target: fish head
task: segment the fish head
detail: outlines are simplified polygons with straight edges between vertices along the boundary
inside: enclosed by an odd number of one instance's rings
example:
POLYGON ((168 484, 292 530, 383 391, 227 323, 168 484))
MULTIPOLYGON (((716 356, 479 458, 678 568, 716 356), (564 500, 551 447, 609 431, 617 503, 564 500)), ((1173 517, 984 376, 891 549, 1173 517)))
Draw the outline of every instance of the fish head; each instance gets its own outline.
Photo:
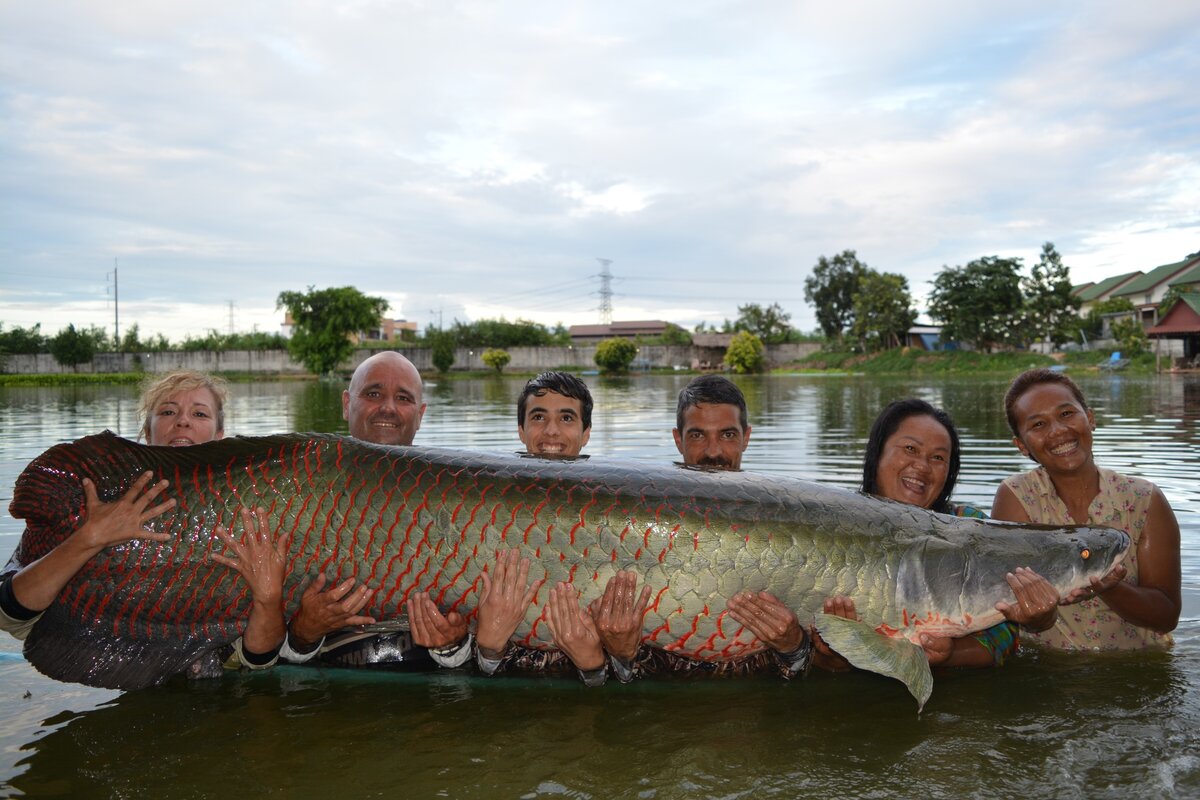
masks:
POLYGON ((1074 588, 1087 586, 1093 577, 1102 577, 1123 560, 1131 544, 1128 535, 1119 530, 1098 527, 1018 525, 980 520, 959 520, 958 525, 970 525, 967 535, 952 539, 933 534, 918 537, 909 544, 900 561, 896 578, 896 627, 900 634, 914 640, 922 633, 944 636, 961 636, 990 627, 1004 618, 994 607, 997 602, 1011 603, 1016 599, 1005 577, 1020 566, 1030 568, 1046 579, 1063 597, 1074 588))

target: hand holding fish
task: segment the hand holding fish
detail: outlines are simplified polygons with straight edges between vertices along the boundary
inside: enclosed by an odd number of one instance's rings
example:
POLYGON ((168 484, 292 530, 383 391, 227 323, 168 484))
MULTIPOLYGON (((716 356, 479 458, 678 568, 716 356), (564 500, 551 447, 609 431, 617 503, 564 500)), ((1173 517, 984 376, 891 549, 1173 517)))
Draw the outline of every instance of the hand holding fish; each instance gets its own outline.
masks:
POLYGON ((458 611, 450 611, 444 616, 426 592, 417 592, 407 602, 407 610, 414 643, 427 648, 442 648, 459 643, 468 636, 468 623, 458 611))
POLYGON ((150 531, 144 527, 146 523, 173 508, 177 502, 172 497, 151 507, 147 507, 168 487, 169 482, 165 480, 149 485, 154 473, 147 471, 142 474, 119 500, 109 503, 100 501, 94 482, 85 476, 82 481, 86 505, 86 522, 75 534, 79 541, 95 553, 104 548, 139 538, 165 543, 172 538, 170 534, 150 531))
POLYGON ((1060 601, 1059 605, 1068 605, 1084 601, 1101 595, 1121 583, 1127 575, 1127 569, 1123 564, 1119 564, 1102 578, 1092 578, 1089 586, 1072 590, 1060 601))
POLYGON ((1015 603, 997 602, 995 606, 1009 621, 1019 624, 1035 632, 1046 630, 1053 626, 1057 616, 1057 607, 1060 603, 1059 595, 1052 585, 1034 570, 1024 567, 1019 567, 1014 572, 1006 574, 1006 580, 1013 590, 1015 597, 1015 603))
POLYGON ((544 582, 544 578, 535 580, 532 585, 528 585, 529 559, 520 557, 520 550, 514 549, 508 552, 498 551, 493 577, 489 577, 486 571, 481 573, 484 586, 483 595, 478 609, 476 639, 481 654, 489 658, 499 658, 504 652, 510 639, 523 619, 526 611, 544 582))
POLYGON ((782 653, 793 651, 804 643, 805 634, 795 613, 772 594, 765 592, 741 592, 730 598, 728 605, 729 615, 771 648, 782 653))
POLYGON ((247 583, 251 591, 253 604, 243 637, 245 649, 255 653, 267 653, 277 648, 287 634, 283 618, 282 593, 290 536, 284 535, 272 539, 269 521, 265 510, 257 507, 253 512, 242 507, 243 536, 236 540, 227 529, 219 525, 214 528, 214 533, 234 554, 211 553, 209 558, 238 572, 247 583))
MULTIPOLYGON (((809 632, 813 639, 814 651, 813 664, 828 671, 839 672, 850 671, 852 667, 849 661, 828 646, 813 627, 809 632)), ((825 598, 822 608, 823 613, 842 617, 846 619, 858 621, 859 617, 853 600, 848 597, 839 595, 825 598)))
POLYGON ((300 609, 289 625, 291 640, 302 650, 310 650, 326 635, 346 627, 376 623, 374 616, 358 615, 375 593, 364 584, 354 589, 355 578, 349 578, 326 591, 327 577, 321 572, 306 589, 301 598, 300 609))
POLYGON ((615 657, 629 663, 635 658, 642 639, 643 620, 651 593, 649 586, 644 586, 635 600, 637 585, 637 574, 630 571, 620 571, 606 583, 604 594, 590 604, 589 610, 604 650, 615 657))
POLYGON ((560 582, 551 589, 546 615, 553 637, 554 644, 563 651, 577 668, 585 673, 605 667, 604 652, 596 626, 590 614, 580 608, 578 602, 579 594, 572 584, 560 582))

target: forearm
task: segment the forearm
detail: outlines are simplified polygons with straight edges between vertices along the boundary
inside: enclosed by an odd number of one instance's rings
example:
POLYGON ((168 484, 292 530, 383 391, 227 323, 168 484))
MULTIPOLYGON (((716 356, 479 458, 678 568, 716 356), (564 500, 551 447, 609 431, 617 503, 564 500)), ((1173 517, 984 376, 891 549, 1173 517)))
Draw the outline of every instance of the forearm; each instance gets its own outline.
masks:
POLYGON ((252 605, 250 614, 243 637, 243 647, 253 653, 261 654, 277 651, 283 642, 287 632, 282 609, 282 603, 278 600, 270 600, 263 602, 256 600, 252 605))
POLYGON ((952 639, 953 645, 949 658, 940 665, 946 667, 971 668, 986 668, 995 666, 996 662, 993 652, 986 647, 972 635, 952 639))
POLYGON ((24 607, 33 611, 43 611, 51 605, 65 586, 92 557, 103 548, 88 546, 81 535, 82 528, 41 558, 21 570, 13 577, 11 586, 14 598, 24 607))
POLYGON ((1128 582, 1122 581, 1100 595, 1100 599, 1128 623, 1160 633, 1170 632, 1177 626, 1181 610, 1178 602, 1170 598, 1167 593, 1156 587, 1142 587, 1128 582))

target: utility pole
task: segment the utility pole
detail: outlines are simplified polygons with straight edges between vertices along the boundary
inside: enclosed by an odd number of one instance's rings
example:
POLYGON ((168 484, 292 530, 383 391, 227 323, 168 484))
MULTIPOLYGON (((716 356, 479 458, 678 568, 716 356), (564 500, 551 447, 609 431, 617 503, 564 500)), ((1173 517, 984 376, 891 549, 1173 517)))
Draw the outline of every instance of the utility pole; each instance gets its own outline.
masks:
POLYGON ((610 325, 612 321, 612 298, 611 281, 612 277, 609 267, 613 260, 604 258, 595 259, 602 265, 602 270, 599 276, 601 280, 599 315, 601 324, 610 325))
POLYGON ((440 333, 443 327, 442 323, 443 321, 443 308, 439 307, 438 309, 430 309, 429 312, 432 317, 436 313, 438 321, 438 326, 437 328, 440 333))
POLYGON ((235 329, 234 321, 235 301, 231 300, 227 300, 228 310, 228 333, 231 337, 234 333, 234 327, 235 329))
POLYGON ((111 274, 112 284, 112 294, 114 301, 114 333, 113 340, 115 345, 118 350, 120 346, 119 323, 119 303, 118 280, 118 268, 119 262, 118 258, 114 257, 114 269, 111 274))

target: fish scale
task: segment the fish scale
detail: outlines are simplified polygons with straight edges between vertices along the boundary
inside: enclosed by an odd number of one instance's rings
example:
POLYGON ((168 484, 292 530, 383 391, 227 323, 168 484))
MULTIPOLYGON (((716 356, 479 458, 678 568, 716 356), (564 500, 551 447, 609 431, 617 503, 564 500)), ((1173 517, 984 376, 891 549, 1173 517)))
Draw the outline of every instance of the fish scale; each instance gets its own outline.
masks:
MULTIPOLYGON (((1001 525, 940 515, 804 480, 605 459, 553 460, 432 448, 378 446, 332 435, 303 434, 223 440, 183 449, 144 446, 107 433, 52 448, 29 465, 16 482, 10 512, 28 525, 13 560, 22 565, 40 557, 81 525, 84 515, 83 476, 93 480, 103 500, 117 499, 146 469, 168 479, 177 507, 151 524, 173 536, 168 543, 135 541, 103 551, 79 572, 37 626, 25 649, 32 663, 54 677, 124 687, 159 681, 204 651, 234 640, 246 622, 251 598, 240 576, 208 558, 224 548, 212 531, 219 524, 240 531, 239 508, 263 505, 274 531, 291 535, 283 596, 287 615, 295 614, 304 586, 320 570, 335 582, 353 575, 378 590, 365 612, 381 620, 398 616, 412 593, 428 590, 443 609, 455 608, 472 617, 483 587, 480 575, 503 549, 516 548, 535 562, 530 577, 574 582, 585 603, 601 595, 608 579, 622 568, 636 571, 655 594, 642 629, 646 643, 695 658, 726 661, 759 651, 764 645, 726 614, 726 600, 740 591, 770 590, 808 624, 829 594, 850 594, 867 623, 912 639, 924 630, 961 634, 998 621, 993 602, 1010 596, 1003 574, 1019 564, 1034 566, 1063 591, 1105 570, 1125 549, 1112 531, 1001 525), (937 571, 946 563, 969 563, 982 579, 970 593, 937 571), (1076 563, 1085 548, 1096 554, 1088 564, 1076 563)), ((513 637, 534 646, 550 646, 543 589, 513 637)))

